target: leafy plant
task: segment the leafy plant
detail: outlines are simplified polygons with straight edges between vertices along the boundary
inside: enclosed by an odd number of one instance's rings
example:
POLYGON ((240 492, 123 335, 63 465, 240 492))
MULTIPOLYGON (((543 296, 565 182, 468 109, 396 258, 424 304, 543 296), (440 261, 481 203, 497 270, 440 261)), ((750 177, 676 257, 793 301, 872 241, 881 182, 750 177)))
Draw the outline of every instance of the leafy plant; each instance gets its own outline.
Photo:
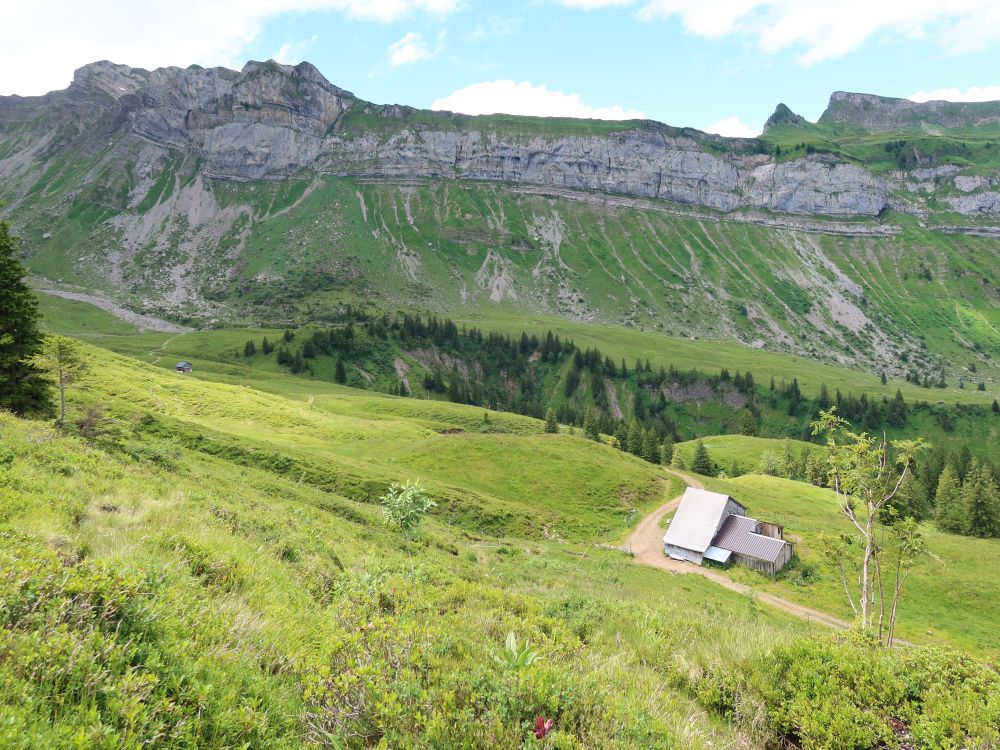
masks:
POLYGON ((539 658, 538 653, 532 650, 529 642, 525 642, 519 646, 514 632, 510 630, 505 640, 504 649, 499 656, 493 656, 497 662, 508 669, 514 671, 525 669, 532 666, 539 658))
POLYGON ((427 494, 422 485, 408 481, 404 486, 394 482, 380 500, 387 521, 405 531, 409 532, 416 528, 422 519, 436 504, 427 494))

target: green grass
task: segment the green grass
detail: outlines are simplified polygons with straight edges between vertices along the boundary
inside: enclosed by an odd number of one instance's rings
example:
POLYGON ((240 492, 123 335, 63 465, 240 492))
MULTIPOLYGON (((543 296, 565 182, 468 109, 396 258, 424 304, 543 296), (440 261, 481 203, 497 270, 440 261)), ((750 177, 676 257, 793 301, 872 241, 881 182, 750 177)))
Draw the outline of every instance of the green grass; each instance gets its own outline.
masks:
POLYGON ((131 335, 137 332, 136 327, 89 303, 65 299, 57 296, 38 293, 39 308, 42 318, 42 327, 48 330, 78 337, 106 336, 110 335, 121 336, 131 335))
MULTIPOLYGON (((814 459, 825 459, 827 452, 823 446, 798 440, 761 438, 738 435, 718 435, 704 438, 703 442, 713 462, 727 472, 735 461, 743 472, 752 473, 759 465, 763 455, 768 452, 782 458, 787 448, 791 450, 795 460, 799 459, 803 451, 808 450, 814 459)), ((675 449, 684 459, 685 465, 690 466, 696 447, 697 440, 675 444, 675 449)))
MULTIPOLYGON (((951 643, 975 653, 997 655, 998 645, 995 636, 996 614, 1000 607, 1000 591, 986 571, 997 570, 1000 565, 1000 541, 967 537, 939 532, 928 522, 921 526, 931 555, 914 569, 900 606, 899 630, 901 637, 919 643, 951 643)), ((839 508, 832 491, 785 479, 756 475, 747 475, 729 480, 706 480, 707 488, 728 493, 746 505, 751 516, 783 524, 787 538, 797 542, 796 553, 802 563, 773 582, 746 569, 730 569, 733 577, 801 603, 851 619, 851 613, 838 576, 826 568, 813 546, 818 533, 849 533, 850 523, 839 508)))
POLYGON ((95 444, 0 414, 0 579, 5 605, 0 622, 5 651, 0 692, 2 746, 138 747, 143 745, 293 747, 327 745, 330 736, 347 738, 348 747, 372 746, 380 737, 391 747, 506 747, 522 743, 536 714, 556 715, 559 746, 702 748, 735 742, 734 730, 703 712, 683 690, 663 687, 671 672, 769 647, 810 629, 778 613, 762 612, 705 580, 670 577, 632 565, 627 556, 592 545, 622 527, 622 509, 642 499, 620 496, 622 485, 655 483, 647 502, 660 502, 664 492, 653 467, 570 435, 543 436, 537 421, 495 414, 494 433, 439 435, 432 426, 474 426, 482 410, 384 397, 334 387, 301 401, 300 381, 287 377, 291 398, 174 374, 88 348, 95 367, 71 399, 72 419, 89 404, 103 404, 115 422, 95 444), (372 500, 387 479, 423 479, 440 504, 415 537, 385 527, 372 500), (542 660, 525 673, 508 672, 494 661, 509 630, 530 643, 542 660), (506 527, 513 535, 483 534, 480 519, 458 512, 476 502, 493 515, 523 514, 531 525, 506 527), (360 712, 345 714, 340 707, 364 696, 360 712), (740 634, 739 649, 718 646, 735 632, 740 634), (339 491, 325 479, 342 478, 339 491))

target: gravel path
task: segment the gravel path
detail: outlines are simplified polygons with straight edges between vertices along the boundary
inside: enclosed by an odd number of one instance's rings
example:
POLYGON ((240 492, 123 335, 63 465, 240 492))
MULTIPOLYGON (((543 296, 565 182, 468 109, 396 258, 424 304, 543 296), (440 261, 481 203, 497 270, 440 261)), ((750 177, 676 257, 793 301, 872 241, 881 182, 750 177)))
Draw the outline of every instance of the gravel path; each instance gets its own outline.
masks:
POLYGON ((39 292, 66 299, 88 303, 106 311, 126 322, 131 324, 144 331, 179 333, 192 331, 192 328, 181 326, 165 320, 131 311, 111 299, 98 295, 52 289, 38 289, 39 292))

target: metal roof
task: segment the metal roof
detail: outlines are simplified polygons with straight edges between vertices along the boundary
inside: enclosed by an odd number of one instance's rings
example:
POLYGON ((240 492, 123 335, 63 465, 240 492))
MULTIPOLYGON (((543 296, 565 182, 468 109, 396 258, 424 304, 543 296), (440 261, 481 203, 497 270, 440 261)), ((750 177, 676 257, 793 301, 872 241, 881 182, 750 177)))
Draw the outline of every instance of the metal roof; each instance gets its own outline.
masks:
POLYGON ((714 546, 747 556, 771 562, 777 561, 784 547, 788 542, 756 533, 758 522, 754 519, 743 516, 730 515, 726 519, 714 540, 714 546))
POLYGON ((711 546, 713 538, 720 526, 730 496, 689 487, 685 492, 678 508, 663 538, 665 544, 703 553, 711 546))
POLYGON ((721 563, 726 563, 731 555, 733 553, 729 550, 725 550, 715 546, 711 546, 704 552, 704 557, 711 560, 721 563))

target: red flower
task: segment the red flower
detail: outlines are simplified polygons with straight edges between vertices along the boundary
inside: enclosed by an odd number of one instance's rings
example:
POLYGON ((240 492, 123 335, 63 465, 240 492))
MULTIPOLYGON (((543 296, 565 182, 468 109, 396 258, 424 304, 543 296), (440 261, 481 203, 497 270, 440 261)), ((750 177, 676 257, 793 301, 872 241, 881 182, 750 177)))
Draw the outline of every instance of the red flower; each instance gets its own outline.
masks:
POLYGON ((552 729, 554 724, 554 719, 546 719, 541 716, 537 716, 535 724, 535 737, 538 739, 542 739, 548 735, 552 729))

